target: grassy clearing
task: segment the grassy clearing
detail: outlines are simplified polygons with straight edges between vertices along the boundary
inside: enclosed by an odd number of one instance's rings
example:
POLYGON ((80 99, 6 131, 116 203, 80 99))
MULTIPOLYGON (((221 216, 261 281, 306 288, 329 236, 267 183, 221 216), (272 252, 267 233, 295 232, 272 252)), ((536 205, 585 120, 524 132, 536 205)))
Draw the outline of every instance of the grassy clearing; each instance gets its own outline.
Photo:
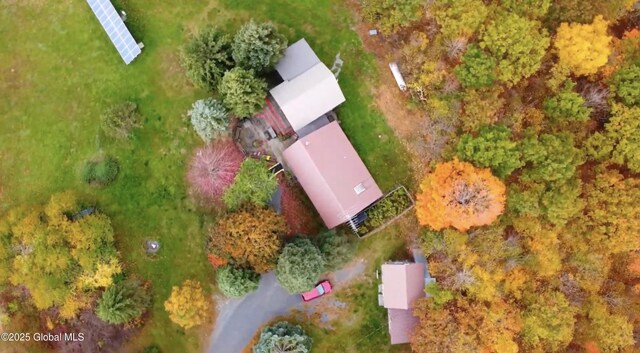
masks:
MULTIPOLYGON (((346 63, 339 79, 348 101, 338 111, 342 125, 382 188, 387 190, 399 183, 412 184, 406 154, 381 115, 374 110, 365 77, 375 77, 374 61, 362 48, 357 35, 349 29, 350 14, 340 0, 278 0, 264 1, 234 0, 189 2, 176 1, 124 0, 119 2, 127 11, 134 36, 145 43, 145 49, 132 65, 125 66, 86 4, 78 1, 9 1, 0 4, 0 33, 11 33, 0 38, 0 156, 0 212, 18 204, 44 202, 51 193, 72 189, 95 201, 102 210, 112 217, 117 234, 117 243, 129 270, 153 282, 154 302, 151 320, 133 345, 124 350, 134 352, 148 343, 156 343, 166 352, 195 352, 203 348, 199 332, 185 333, 170 322, 162 306, 172 287, 189 278, 211 284, 212 271, 207 263, 204 246, 206 226, 211 219, 197 210, 187 199, 184 182, 184 166, 191 151, 199 142, 183 116, 193 101, 207 95, 189 85, 178 62, 177 51, 189 35, 207 23, 233 30, 250 17, 276 22, 291 40, 304 36, 329 66, 338 52, 346 63), (109 107, 125 100, 136 102, 145 118, 144 125, 127 144, 106 138, 99 133, 99 114, 109 107), (84 161, 99 153, 113 155, 119 160, 121 172, 113 185, 98 190, 83 184, 79 175, 84 161), (159 239, 161 246, 160 256, 148 259, 141 248, 147 238, 159 239)), ((387 231, 364 243, 368 250, 382 255, 398 241, 387 231)), ((380 319, 380 309, 374 311, 364 298, 355 309, 363 311, 362 324, 380 319)), ((328 335, 317 340, 326 341, 327 349, 336 342, 328 335)))

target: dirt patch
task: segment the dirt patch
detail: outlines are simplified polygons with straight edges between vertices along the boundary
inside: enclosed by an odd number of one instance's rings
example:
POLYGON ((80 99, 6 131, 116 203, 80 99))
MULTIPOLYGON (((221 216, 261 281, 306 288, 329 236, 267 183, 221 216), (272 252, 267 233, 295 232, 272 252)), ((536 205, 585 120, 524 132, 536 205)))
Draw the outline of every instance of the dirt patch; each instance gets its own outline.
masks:
POLYGON ((425 140, 431 137, 421 134, 427 118, 424 112, 410 106, 411 98, 408 93, 400 91, 389 68, 389 63, 399 61, 401 54, 397 47, 402 40, 396 36, 387 36, 380 34, 372 36, 367 32, 375 26, 364 22, 359 14, 360 7, 357 1, 352 0, 347 3, 352 11, 355 22, 354 29, 359 36, 366 50, 374 55, 379 75, 377 82, 370 87, 375 100, 376 107, 385 117, 389 125, 394 131, 411 156, 413 170, 415 170, 420 176, 434 157, 424 149, 425 140))

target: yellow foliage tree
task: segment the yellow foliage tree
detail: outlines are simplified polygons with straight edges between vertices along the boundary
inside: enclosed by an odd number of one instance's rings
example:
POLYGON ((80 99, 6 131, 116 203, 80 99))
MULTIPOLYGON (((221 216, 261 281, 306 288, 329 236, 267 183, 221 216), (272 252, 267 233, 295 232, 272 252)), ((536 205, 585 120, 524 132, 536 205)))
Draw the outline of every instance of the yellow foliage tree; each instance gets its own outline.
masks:
POLYGON ((174 286, 170 296, 164 303, 165 310, 167 311, 171 320, 175 323, 186 329, 203 324, 208 320, 211 310, 211 303, 205 295, 200 283, 196 281, 187 280, 179 287, 174 286))
POLYGON ((432 173, 427 176, 420 186, 421 191, 417 196, 416 210, 419 223, 438 230, 448 227, 453 227, 461 231, 465 231, 472 227, 491 224, 504 211, 505 197, 505 186, 499 179, 492 175, 489 169, 479 169, 468 163, 455 160, 439 164, 432 173))
POLYGON ((572 24, 562 23, 558 28, 556 38, 554 44, 557 50, 559 59, 559 64, 568 68, 576 75, 590 75, 596 73, 598 69, 606 64, 611 51, 610 44, 613 38, 607 34, 608 22, 604 20, 602 16, 596 16, 591 24, 570 23, 572 24))

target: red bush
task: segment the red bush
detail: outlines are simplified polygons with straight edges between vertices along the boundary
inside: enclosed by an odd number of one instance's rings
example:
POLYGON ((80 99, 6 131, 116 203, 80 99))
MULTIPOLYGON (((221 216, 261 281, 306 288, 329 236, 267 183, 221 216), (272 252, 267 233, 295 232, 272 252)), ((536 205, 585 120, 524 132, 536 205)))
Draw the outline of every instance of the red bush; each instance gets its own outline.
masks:
POLYGON ((197 149, 189 164, 187 175, 187 179, 191 189, 197 196, 219 202, 225 189, 231 185, 237 173, 244 158, 243 155, 231 141, 218 141, 204 147, 197 149))
POLYGON ((309 236, 317 234, 321 226, 317 217, 311 208, 310 201, 305 198, 303 190, 297 185, 283 177, 279 181, 282 193, 281 197, 281 212, 288 225, 292 235, 300 234, 309 236))

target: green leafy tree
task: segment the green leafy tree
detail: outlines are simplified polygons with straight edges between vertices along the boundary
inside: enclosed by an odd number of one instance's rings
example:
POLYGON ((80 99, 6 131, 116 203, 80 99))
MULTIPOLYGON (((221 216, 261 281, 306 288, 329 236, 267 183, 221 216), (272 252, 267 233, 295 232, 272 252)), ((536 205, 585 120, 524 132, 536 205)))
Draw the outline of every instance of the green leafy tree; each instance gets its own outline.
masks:
POLYGON ((585 211, 574 229, 587 240, 591 249, 606 253, 622 253, 640 249, 640 238, 636 235, 640 233, 640 208, 637 201, 640 197, 640 180, 633 178, 625 178, 617 170, 598 170, 598 174, 594 181, 584 188, 586 206, 585 211))
POLYGON ((589 119, 592 109, 586 106, 584 98, 579 94, 572 91, 573 85, 571 84, 566 84, 563 90, 557 94, 544 100, 543 106, 545 114, 555 122, 576 121, 584 122, 589 119))
POLYGON ((107 288, 103 293, 101 298, 97 300, 96 314, 100 319, 108 323, 116 325, 127 323, 142 316, 149 307, 151 298, 146 289, 137 281, 128 280, 113 285, 107 288))
POLYGON ((635 172, 640 172, 640 129, 640 107, 627 107, 620 105, 614 105, 611 112, 612 116, 610 120, 605 126, 604 132, 598 132, 591 136, 587 142, 586 150, 589 156, 599 161, 608 160, 618 164, 625 165, 631 170, 635 172))
POLYGON ((539 136, 530 136, 524 139, 521 143, 521 148, 525 162, 527 162, 527 167, 522 177, 525 181, 546 182, 566 180, 572 177, 576 172, 577 167, 582 164, 584 160, 583 155, 574 145, 572 136, 563 132, 562 134, 543 134, 539 136))
POLYGON ((208 144, 213 138, 221 136, 227 133, 228 130, 229 120, 228 112, 221 102, 212 98, 206 98, 197 101, 192 105, 192 109, 187 112, 189 116, 193 127, 197 134, 208 144))
POLYGON ((245 69, 249 69, 255 72, 263 72, 274 68, 277 63, 282 57, 287 46, 287 39, 281 34, 280 34, 274 24, 268 22, 262 23, 257 23, 251 20, 240 29, 234 38, 233 45, 232 55, 236 63, 245 69))
POLYGON ((432 298, 433 302, 436 306, 441 306, 454 299, 454 294, 452 291, 442 288, 437 282, 433 281, 425 286, 425 293, 427 294, 432 298))
POLYGON ((501 12, 485 29, 481 36, 480 47, 488 51, 497 61, 497 78, 509 84, 515 84, 523 78, 529 77, 539 69, 543 58, 550 43, 546 30, 540 28, 540 24, 509 12, 501 12))
POLYGON ((600 352, 607 353, 623 352, 626 348, 631 347, 635 343, 634 336, 634 328, 628 318, 622 315, 612 314, 609 310, 607 305, 602 298, 594 298, 588 306, 588 325, 584 333, 586 340, 593 340, 596 342, 600 352))
POLYGON ((253 353, 311 353, 312 340, 304 331, 300 326, 291 324, 287 322, 283 321, 274 324, 264 329, 261 333, 258 341, 253 348, 253 353))
POLYGON ((394 32, 409 25, 421 17, 424 4, 423 0, 363 0, 362 3, 364 16, 370 21, 377 23, 382 31, 387 32, 394 32))
POLYGON ((232 68, 234 64, 231 54, 231 41, 229 37, 216 29, 208 27, 197 34, 186 46, 181 52, 181 61, 186 70, 186 74, 193 83, 202 88, 212 91, 216 90, 220 81, 226 72, 232 68))
POLYGON ((231 266, 224 266, 217 270, 217 286, 224 295, 228 297, 241 297, 246 295, 251 292, 255 291, 258 287, 260 275, 249 269, 231 266))
POLYGON ((527 17, 531 19, 540 19, 544 18, 548 11, 550 7, 552 0, 502 0, 502 5, 509 10, 523 17, 527 17))
POLYGON ((572 340, 575 321, 575 310, 570 304, 562 293, 558 292, 544 292, 532 296, 528 301, 527 305, 522 314, 523 322, 523 327, 521 335, 525 345, 533 349, 549 352, 556 352, 564 350, 572 340))
POLYGON ((443 35, 448 38, 469 37, 474 34, 484 21, 489 12, 487 6, 480 0, 445 0, 434 3, 432 11, 443 35))
POLYGON ((614 75, 611 86, 612 91, 621 102, 628 106, 633 106, 640 107, 640 65, 632 65, 634 66, 627 67, 620 70, 614 75))
POLYGON ((120 139, 126 139, 132 137, 132 130, 142 126, 141 117, 136 104, 132 102, 124 102, 115 106, 114 106, 102 114, 101 119, 101 126, 104 132, 109 136, 120 139))
POLYGON ((495 175, 501 178, 505 178, 515 170, 523 166, 522 155, 518 147, 518 143, 511 140, 511 133, 509 129, 502 125, 495 126, 485 126, 480 129, 477 137, 467 134, 463 135, 460 140, 457 147, 457 154, 460 159, 465 161, 472 162, 475 166, 483 168, 490 167, 495 175))
POLYGON ((492 86, 495 80, 496 61, 494 57, 490 56, 476 45, 470 45, 462 58, 462 63, 455 68, 454 72, 463 87, 472 88, 479 88, 492 86))
POLYGON ((224 193, 223 199, 226 206, 232 209, 236 209, 243 205, 250 204, 257 206, 265 206, 272 196, 277 187, 277 181, 271 172, 269 172, 268 167, 265 162, 253 159, 246 159, 242 164, 238 173, 233 183, 224 193))
POLYGON ((267 85, 264 80, 256 77, 252 71, 247 70, 237 67, 224 74, 219 86, 219 92, 226 107, 234 114, 239 117, 244 117, 249 116, 258 112, 263 108, 265 104, 264 100, 267 95, 267 85))
POLYGON ((325 260, 320 251, 312 242, 305 238, 299 238, 285 246, 278 260, 276 271, 276 276, 280 284, 284 288, 290 293, 300 293, 312 289, 316 283, 319 277, 325 270, 325 260))
POLYGON ((346 263, 353 257, 356 245, 356 243, 346 234, 340 234, 334 230, 328 230, 319 234, 314 238, 314 242, 325 258, 326 264, 326 270, 329 271, 334 270, 346 263))

